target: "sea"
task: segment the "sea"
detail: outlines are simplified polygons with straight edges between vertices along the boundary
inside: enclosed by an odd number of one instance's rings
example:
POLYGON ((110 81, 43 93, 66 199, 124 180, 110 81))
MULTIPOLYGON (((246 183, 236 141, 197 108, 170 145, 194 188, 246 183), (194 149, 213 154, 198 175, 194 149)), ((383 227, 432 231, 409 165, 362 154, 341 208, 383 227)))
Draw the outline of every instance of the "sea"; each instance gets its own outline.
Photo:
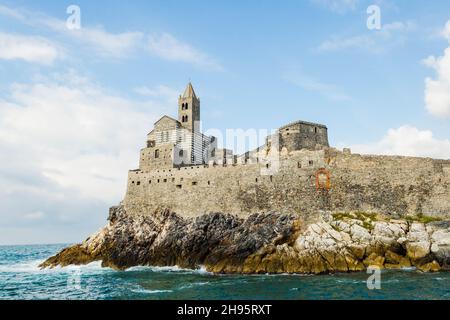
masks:
POLYGON ((361 300, 371 299, 390 300, 409 300, 413 299, 442 300, 450 299, 450 272, 430 273, 423 273, 413 269, 394 271, 383 271, 379 274, 365 272, 346 274, 314 275, 214 275, 202 269, 188 270, 175 267, 135 267, 125 271, 117 271, 107 268, 102 268, 99 261, 85 266, 72 266, 41 271, 37 266, 46 259, 68 245, 52 245, 0 246, 0 299, 7 300, 154 300, 162 299, 179 300, 191 299, 196 300, 206 299, 211 300, 257 299, 262 300, 325 300, 329 299, 338 300, 344 299, 361 300))

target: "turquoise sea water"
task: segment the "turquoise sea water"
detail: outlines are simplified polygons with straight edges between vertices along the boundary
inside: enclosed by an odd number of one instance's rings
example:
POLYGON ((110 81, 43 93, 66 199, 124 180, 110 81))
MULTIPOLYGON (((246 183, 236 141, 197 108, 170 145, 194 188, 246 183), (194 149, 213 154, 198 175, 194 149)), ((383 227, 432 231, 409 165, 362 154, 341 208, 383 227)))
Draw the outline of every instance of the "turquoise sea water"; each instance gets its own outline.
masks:
POLYGON ((312 276, 296 275, 260 275, 250 276, 228 275, 213 275, 201 270, 194 271, 171 268, 138 267, 122 272, 101 268, 99 263, 93 263, 88 266, 60 268, 42 271, 37 268, 38 264, 67 245, 35 245, 33 246, 0 246, 0 299, 210 299, 381 299, 450 299, 450 273, 426 274, 413 270, 381 272, 381 290, 368 290, 366 281, 369 275, 362 273, 312 276))

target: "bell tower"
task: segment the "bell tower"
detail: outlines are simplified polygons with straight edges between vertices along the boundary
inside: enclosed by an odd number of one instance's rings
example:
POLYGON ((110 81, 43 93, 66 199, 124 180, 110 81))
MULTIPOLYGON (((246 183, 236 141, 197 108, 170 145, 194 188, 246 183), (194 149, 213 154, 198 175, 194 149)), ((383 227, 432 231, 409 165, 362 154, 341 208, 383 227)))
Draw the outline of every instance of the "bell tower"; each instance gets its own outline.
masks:
POLYGON ((193 132, 199 132, 200 120, 200 99, 196 95, 193 88, 192 84, 189 82, 183 94, 179 96, 178 103, 178 120, 184 128, 191 130, 193 132))

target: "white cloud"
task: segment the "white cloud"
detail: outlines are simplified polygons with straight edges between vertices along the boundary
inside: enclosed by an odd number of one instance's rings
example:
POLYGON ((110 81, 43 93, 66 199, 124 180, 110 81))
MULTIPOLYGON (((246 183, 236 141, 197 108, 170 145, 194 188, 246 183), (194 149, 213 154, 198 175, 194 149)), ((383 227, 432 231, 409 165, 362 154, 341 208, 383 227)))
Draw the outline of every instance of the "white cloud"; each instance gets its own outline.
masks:
POLYGON ((42 28, 43 27, 52 31, 60 34, 69 39, 72 39, 80 43, 84 44, 83 49, 88 49, 91 54, 93 51, 100 56, 107 57, 121 58, 126 57, 134 50, 143 45, 144 34, 140 32, 111 33, 106 31, 102 26, 91 27, 83 26, 79 29, 69 30, 66 25, 66 21, 46 15, 40 12, 30 11, 23 9, 17 9, 0 5, 0 15, 8 16, 32 27, 42 28))
POLYGON ((347 12, 349 11, 353 11, 357 8, 359 1, 360 0, 310 0, 312 3, 328 9, 334 12, 342 14, 347 12))
POLYGON ((33 212, 27 213, 23 217, 27 220, 40 220, 44 218, 45 216, 45 214, 41 211, 37 211, 33 212))
POLYGON ((293 73, 285 74, 283 77, 284 80, 292 84, 305 90, 317 93, 331 100, 336 101, 348 101, 353 99, 343 91, 343 89, 338 86, 333 84, 325 83, 302 73, 298 72, 297 74, 291 74, 293 73))
POLYGON ((58 58, 62 57, 62 51, 56 45, 44 38, 32 36, 26 36, 15 34, 11 34, 0 32, 0 59, 9 60, 23 60, 30 63, 51 64, 58 58))
POLYGON ((446 25, 442 32, 442 36, 448 40, 450 43, 450 20, 448 21, 447 21, 446 25))
POLYGON ((178 97, 182 91, 182 89, 174 89, 164 85, 159 85, 154 87, 142 86, 134 88, 134 92, 144 97, 155 99, 163 99, 172 105, 177 107, 178 101, 178 97))
POLYGON ((140 32, 111 33, 106 31, 102 26, 92 27, 88 27, 84 26, 80 29, 69 30, 66 25, 65 21, 60 20, 50 17, 43 17, 35 21, 35 23, 45 26, 56 32, 60 33, 64 35, 88 46, 88 50, 93 50, 98 54, 102 56, 108 56, 118 58, 126 57, 135 50, 142 46, 144 34, 140 32))
MULTIPOLYGON (((12 85, 8 95, 0 97, 0 188, 0 202, 2 206, 0 229, 10 227, 25 228, 27 224, 33 222, 36 230, 46 230, 50 226, 67 230, 67 237, 59 240, 74 240, 98 228, 106 219, 108 207, 118 203, 123 197, 126 186, 127 171, 138 166, 139 151, 145 144, 145 137, 151 126, 169 105, 165 98, 155 98, 151 101, 139 101, 129 100, 96 85, 72 71, 64 75, 58 75, 45 80, 41 78, 37 83, 12 85)), ((27 238, 27 242, 41 242, 37 239, 27 238)), ((8 242, 0 233, 0 243, 8 242)))
POLYGON ((182 62, 194 65, 212 71, 223 71, 224 69, 222 65, 209 55, 191 45, 176 38, 172 35, 168 33, 156 33, 148 36, 141 32, 136 31, 117 33, 112 33, 107 31, 101 26, 89 26, 81 25, 81 29, 69 30, 66 25, 66 21, 59 19, 37 12, 32 12, 22 9, 15 9, 0 5, 0 15, 11 17, 17 20, 34 27, 43 27, 64 36, 67 39, 71 39, 79 43, 83 44, 82 50, 88 50, 89 55, 93 52, 103 57, 122 58, 128 58, 135 52, 139 52, 146 51, 162 59, 169 61, 182 62))
POLYGON ((64 187, 74 187, 84 196, 97 198, 106 202, 110 202, 123 196, 124 174, 132 164, 136 165, 137 151, 142 144, 151 123, 161 112, 161 106, 149 105, 107 94, 103 89, 91 84, 48 82, 29 85, 17 84, 13 86, 10 100, 0 102, 0 143, 11 144, 26 149, 30 159, 30 165, 38 165, 41 174, 64 187))
POLYGON ((362 50, 370 53, 379 54, 387 51, 391 48, 403 44, 406 40, 405 34, 415 29, 414 23, 410 22, 394 22, 392 23, 383 25, 381 30, 367 31, 367 33, 347 37, 335 36, 321 43, 318 48, 318 52, 330 52, 348 50, 362 50))
POLYGON ((67 34, 79 41, 86 44, 97 52, 101 56, 108 56, 118 58, 130 57, 128 56, 141 45, 143 38, 143 34, 139 32, 128 32, 115 34, 107 32, 102 28, 85 28, 78 30, 68 31, 67 34))
POLYGON ((141 86, 134 89, 135 92, 139 94, 144 96, 155 97, 164 97, 177 98, 181 91, 182 90, 177 90, 163 85, 159 85, 155 87, 153 87, 141 86))
POLYGON ((12 18, 19 20, 24 20, 25 18, 23 14, 22 14, 17 10, 7 7, 3 5, 0 5, 0 15, 6 16, 12 18))
POLYGON ((353 152, 357 153, 366 154, 396 155, 409 156, 426 157, 446 159, 450 159, 450 140, 446 139, 441 140, 434 137, 432 131, 428 130, 420 130, 412 126, 406 125, 396 129, 389 129, 386 135, 379 141, 374 143, 361 145, 354 145, 350 146, 353 152))
MULTIPOLYGON (((444 55, 440 57, 431 56, 424 60, 424 63, 435 70, 436 74, 436 78, 434 79, 427 77, 425 80, 425 102, 427 111, 436 117, 445 118, 450 117, 450 46, 444 50, 444 55)), ((442 36, 446 38, 450 42, 450 21, 448 21, 445 28, 442 32, 442 36)))
POLYGON ((198 50, 190 45, 179 40, 167 33, 165 33, 158 35, 150 35, 148 38, 148 43, 147 50, 154 55, 166 60, 189 63, 207 69, 215 71, 223 71, 223 67, 216 61, 208 55, 198 50))

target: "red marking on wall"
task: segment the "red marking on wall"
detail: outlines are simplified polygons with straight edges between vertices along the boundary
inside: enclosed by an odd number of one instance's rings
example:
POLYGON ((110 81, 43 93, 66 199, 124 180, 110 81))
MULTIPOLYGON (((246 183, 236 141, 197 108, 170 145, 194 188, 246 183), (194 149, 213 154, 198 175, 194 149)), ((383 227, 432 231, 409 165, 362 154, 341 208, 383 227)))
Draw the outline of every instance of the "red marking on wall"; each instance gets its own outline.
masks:
POLYGON ((316 173, 316 190, 319 191, 321 190, 328 191, 331 189, 331 175, 329 171, 324 168, 320 168, 316 173))

